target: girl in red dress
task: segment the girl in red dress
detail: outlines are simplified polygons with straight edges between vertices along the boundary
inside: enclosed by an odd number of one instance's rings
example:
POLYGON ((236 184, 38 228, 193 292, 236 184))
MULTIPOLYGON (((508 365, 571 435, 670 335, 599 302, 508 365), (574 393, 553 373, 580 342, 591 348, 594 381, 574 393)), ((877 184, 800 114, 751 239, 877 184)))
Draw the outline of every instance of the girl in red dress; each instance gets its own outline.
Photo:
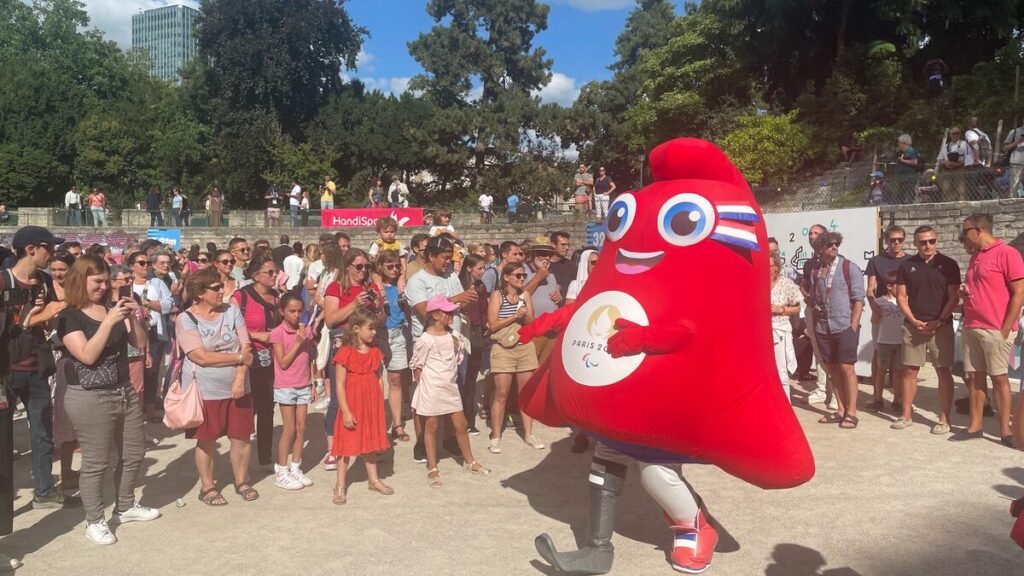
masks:
POLYGON ((334 440, 330 454, 341 460, 337 468, 337 479, 332 502, 339 505, 346 503, 346 476, 347 468, 352 457, 362 456, 367 470, 369 490, 385 495, 394 495, 394 490, 379 479, 377 472, 377 453, 390 449, 391 445, 387 436, 383 393, 380 379, 383 355, 379 349, 375 347, 378 316, 367 308, 358 308, 347 320, 347 340, 335 356, 335 384, 340 413, 334 428, 334 440))

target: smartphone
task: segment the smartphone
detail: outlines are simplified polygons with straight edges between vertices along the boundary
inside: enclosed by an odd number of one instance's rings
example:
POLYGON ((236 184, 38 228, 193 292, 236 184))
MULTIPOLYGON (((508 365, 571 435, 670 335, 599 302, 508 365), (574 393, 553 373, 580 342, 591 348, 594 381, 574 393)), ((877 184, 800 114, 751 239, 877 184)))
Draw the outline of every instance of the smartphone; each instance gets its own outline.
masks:
POLYGON ((37 300, 44 295, 45 291, 45 286, 41 284, 37 284, 30 288, 30 302, 34 305, 37 300))
POLYGON ((132 298, 132 286, 121 286, 118 291, 118 299, 128 299, 132 298))

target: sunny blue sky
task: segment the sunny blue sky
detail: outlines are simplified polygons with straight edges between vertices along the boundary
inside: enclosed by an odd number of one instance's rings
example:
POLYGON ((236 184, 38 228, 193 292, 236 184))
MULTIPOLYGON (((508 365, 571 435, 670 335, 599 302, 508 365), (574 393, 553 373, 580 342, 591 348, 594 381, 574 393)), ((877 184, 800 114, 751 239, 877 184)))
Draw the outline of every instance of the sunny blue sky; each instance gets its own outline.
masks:
MULTIPOLYGON (((547 30, 538 36, 536 43, 547 50, 548 56, 554 60, 552 81, 540 93, 544 101, 569 105, 575 98, 580 86, 592 80, 609 78, 607 66, 612 62, 615 39, 622 30, 628 14, 636 0, 547 0, 551 7, 547 30)), ((431 27, 432 22, 425 10, 426 0, 347 0, 346 5, 355 22, 369 30, 371 35, 364 44, 359 69, 350 74, 361 79, 370 87, 389 92, 402 92, 410 78, 422 70, 408 52, 406 44, 431 27)), ((84 0, 94 26, 99 28, 123 47, 130 46, 130 16, 139 10, 173 4, 199 5, 197 1, 147 0, 84 0)), ((683 1, 677 1, 679 10, 683 1)))

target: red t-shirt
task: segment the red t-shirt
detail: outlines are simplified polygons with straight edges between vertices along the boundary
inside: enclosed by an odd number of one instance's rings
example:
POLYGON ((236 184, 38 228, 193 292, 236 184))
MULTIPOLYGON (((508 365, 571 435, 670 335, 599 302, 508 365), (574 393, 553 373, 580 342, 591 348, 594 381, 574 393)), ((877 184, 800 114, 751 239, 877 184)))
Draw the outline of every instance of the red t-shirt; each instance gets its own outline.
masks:
MULTIPOLYGON (((349 288, 348 294, 343 293, 340 283, 334 280, 328 287, 325 292, 325 297, 333 297, 339 299, 339 308, 343 308, 351 304, 364 290, 363 285, 354 285, 349 288)), ((367 302, 367 307, 372 310, 377 311, 384 300, 384 296, 376 285, 371 284, 371 291, 376 294, 375 300, 371 302, 367 302)), ((335 330, 346 327, 347 321, 339 324, 331 329, 335 330)))

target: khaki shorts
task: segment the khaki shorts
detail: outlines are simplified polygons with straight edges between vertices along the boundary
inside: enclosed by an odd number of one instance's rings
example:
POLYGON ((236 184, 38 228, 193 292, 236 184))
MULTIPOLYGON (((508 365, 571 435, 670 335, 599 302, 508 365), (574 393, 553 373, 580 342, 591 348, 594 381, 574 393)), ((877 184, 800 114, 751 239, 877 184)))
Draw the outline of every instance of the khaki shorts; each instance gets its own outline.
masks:
POLYGON ((924 366, 929 354, 933 366, 937 368, 952 368, 954 356, 954 343, 955 339, 952 324, 944 323, 930 336, 922 335, 908 323, 905 322, 902 327, 902 358, 904 366, 912 368, 919 368, 924 366))
POLYGON ((511 373, 528 372, 537 369, 538 365, 534 344, 531 342, 525 345, 520 344, 510 349, 497 344, 492 345, 490 360, 492 373, 511 373))
POLYGON ((1008 374, 1009 357, 1013 349, 1013 343, 1017 335, 1016 331, 1011 333, 1008 339, 1003 339, 1000 330, 972 328, 964 328, 962 339, 965 372, 982 372, 992 376, 999 376, 1008 374))

